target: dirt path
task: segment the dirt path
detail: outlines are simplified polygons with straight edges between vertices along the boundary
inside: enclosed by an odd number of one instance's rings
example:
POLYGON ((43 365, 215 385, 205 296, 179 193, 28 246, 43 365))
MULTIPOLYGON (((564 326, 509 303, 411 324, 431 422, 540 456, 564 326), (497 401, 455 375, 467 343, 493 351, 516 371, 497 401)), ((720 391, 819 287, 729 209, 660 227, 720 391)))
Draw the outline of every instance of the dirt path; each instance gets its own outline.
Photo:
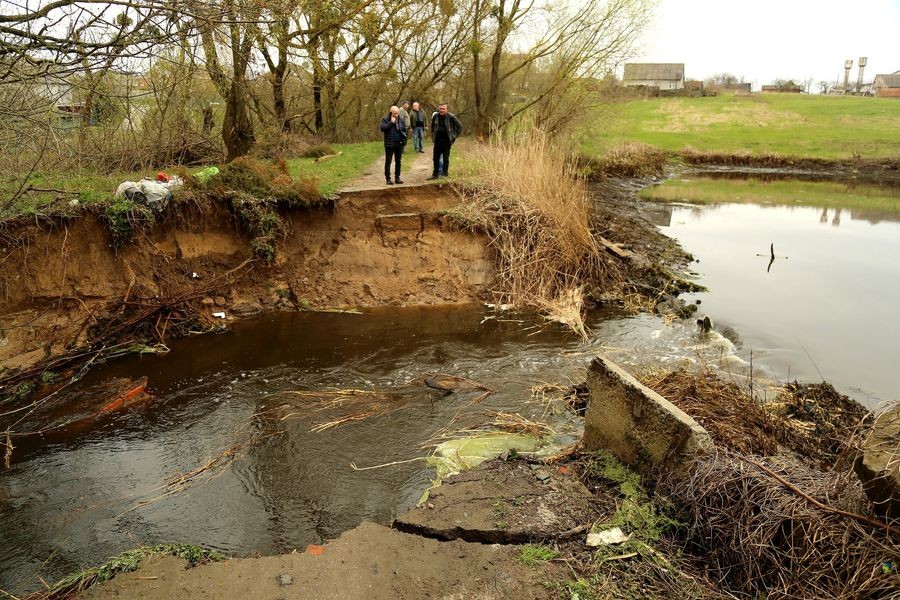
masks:
POLYGON ((368 167, 360 178, 347 185, 341 192, 355 192, 367 190, 400 187, 398 188, 424 185, 429 183, 427 178, 432 175, 432 149, 430 145, 426 145, 423 154, 414 151, 412 144, 408 144, 401 161, 401 179, 404 184, 388 186, 385 182, 384 171, 384 158, 380 157, 368 167))

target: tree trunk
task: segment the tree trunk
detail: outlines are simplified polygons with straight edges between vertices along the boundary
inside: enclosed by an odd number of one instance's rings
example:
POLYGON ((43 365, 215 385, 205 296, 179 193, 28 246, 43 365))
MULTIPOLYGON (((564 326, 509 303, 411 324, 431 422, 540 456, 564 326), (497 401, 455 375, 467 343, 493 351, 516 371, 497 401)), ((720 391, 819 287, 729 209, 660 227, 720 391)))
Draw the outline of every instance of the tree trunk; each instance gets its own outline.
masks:
POLYGON ((222 133, 227 152, 226 163, 248 153, 255 140, 253 127, 248 108, 246 94, 243 88, 243 81, 235 79, 231 84, 231 89, 227 97, 226 102, 222 133))
POLYGON ((473 30, 472 52, 473 57, 474 100, 475 118, 475 132, 478 137, 482 139, 484 138, 483 132, 486 124, 485 120, 484 107, 480 79, 481 75, 480 56, 481 51, 480 24, 482 18, 480 2, 476 2, 474 9, 475 19, 473 30))
POLYGON ((273 72, 273 100, 276 123, 280 131, 287 133, 291 131, 291 123, 287 116, 286 105, 284 94, 285 76, 286 66, 285 62, 279 62, 276 68, 273 72))

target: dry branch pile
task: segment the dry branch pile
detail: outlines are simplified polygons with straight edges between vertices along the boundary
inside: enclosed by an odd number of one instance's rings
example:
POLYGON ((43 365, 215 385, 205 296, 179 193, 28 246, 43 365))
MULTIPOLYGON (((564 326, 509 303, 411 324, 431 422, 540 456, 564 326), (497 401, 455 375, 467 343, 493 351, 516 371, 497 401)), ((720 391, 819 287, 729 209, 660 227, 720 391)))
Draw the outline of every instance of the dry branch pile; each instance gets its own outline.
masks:
POLYGON ((701 551, 716 575, 730 587, 752 597, 781 598, 894 598, 900 590, 900 576, 896 570, 900 560, 897 531, 866 516, 869 506, 859 486, 845 475, 826 474, 786 458, 749 459, 736 454, 723 453, 694 461, 687 474, 663 482, 663 486, 689 517, 690 539, 701 551))
POLYGON ((523 141, 511 143, 496 141, 481 151, 482 175, 461 192, 470 200, 459 209, 458 217, 469 227, 486 233, 498 258, 498 302, 539 309, 582 335, 587 335, 581 313, 585 297, 592 297, 619 284, 621 279, 618 269, 603 255, 591 229, 591 214, 583 181, 578 179, 573 166, 554 150, 541 134, 535 133, 523 141))
POLYGON ((750 397, 746 390, 732 382, 724 380, 709 370, 697 372, 677 370, 669 372, 650 372, 641 378, 643 383, 689 414, 708 431, 718 446, 743 453, 766 455, 776 454, 779 443, 784 443, 786 433, 779 419, 768 412, 750 397))
POLYGON ((777 390, 779 395, 776 401, 761 403, 750 396, 747 389, 708 370, 697 371, 649 372, 640 377, 644 383, 697 420, 710 434, 718 446, 746 454, 773 455, 786 447, 805 463, 829 471, 837 460, 845 454, 863 425, 868 412, 863 406, 837 391, 829 384, 800 384, 795 382, 777 390))

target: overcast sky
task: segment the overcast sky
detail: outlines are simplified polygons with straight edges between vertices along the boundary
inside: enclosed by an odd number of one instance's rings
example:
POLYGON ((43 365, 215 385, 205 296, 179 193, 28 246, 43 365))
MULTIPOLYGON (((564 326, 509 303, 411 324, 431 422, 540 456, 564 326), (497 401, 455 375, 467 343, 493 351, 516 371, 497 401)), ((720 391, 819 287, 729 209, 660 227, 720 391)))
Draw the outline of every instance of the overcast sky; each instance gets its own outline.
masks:
MULTIPOLYGON (((854 60, 850 80, 856 82, 858 57, 866 56, 865 81, 870 82, 876 73, 892 73, 900 69, 900 0, 754 0, 749 2, 734 0, 659 0, 654 20, 644 36, 641 55, 635 62, 660 62, 685 63, 685 77, 691 79, 703 79, 715 73, 730 72, 754 84, 754 90, 777 78, 802 81, 812 77, 814 81, 842 79, 844 60, 854 60)), ((815 82, 811 91, 819 91, 815 82)))

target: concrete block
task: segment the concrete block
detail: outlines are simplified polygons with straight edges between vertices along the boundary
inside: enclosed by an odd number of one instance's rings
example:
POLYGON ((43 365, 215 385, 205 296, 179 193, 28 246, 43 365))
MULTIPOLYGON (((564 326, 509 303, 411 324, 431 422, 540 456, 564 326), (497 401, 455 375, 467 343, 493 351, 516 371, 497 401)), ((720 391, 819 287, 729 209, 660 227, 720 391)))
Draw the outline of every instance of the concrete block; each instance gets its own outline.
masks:
POLYGON ((861 446, 861 450, 854 465, 857 474, 863 484, 865 491, 874 504, 878 514, 895 519, 900 518, 900 403, 894 405, 878 416, 867 438, 861 446))
POLYGON ((688 415, 655 392, 638 382, 635 378, 607 359, 597 357, 589 368, 587 381, 590 397, 585 417, 584 443, 588 450, 609 450, 623 463, 646 475, 655 467, 676 468, 691 457, 712 451, 715 447, 707 431, 688 415))

